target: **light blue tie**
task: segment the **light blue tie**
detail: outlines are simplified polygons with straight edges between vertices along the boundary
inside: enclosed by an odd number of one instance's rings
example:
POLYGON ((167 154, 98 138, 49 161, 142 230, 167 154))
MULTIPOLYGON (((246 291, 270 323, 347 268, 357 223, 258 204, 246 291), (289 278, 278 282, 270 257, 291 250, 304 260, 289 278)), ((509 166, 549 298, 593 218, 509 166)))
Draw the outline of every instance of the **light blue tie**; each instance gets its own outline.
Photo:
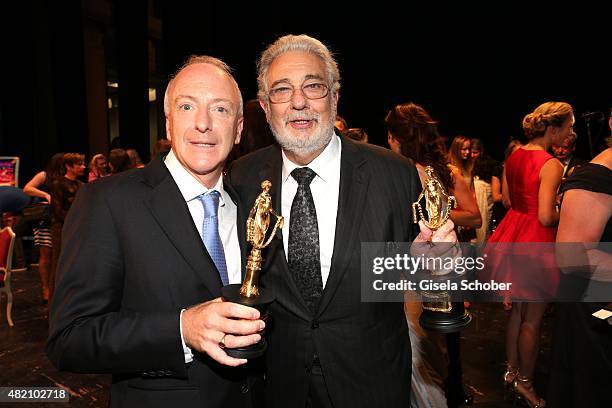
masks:
POLYGON ((202 230, 202 240, 207 250, 219 272, 221 280, 224 286, 229 284, 227 269, 223 245, 220 239, 218 221, 218 211, 220 194, 217 190, 213 190, 208 193, 203 194, 198 197, 204 208, 204 218, 202 230))

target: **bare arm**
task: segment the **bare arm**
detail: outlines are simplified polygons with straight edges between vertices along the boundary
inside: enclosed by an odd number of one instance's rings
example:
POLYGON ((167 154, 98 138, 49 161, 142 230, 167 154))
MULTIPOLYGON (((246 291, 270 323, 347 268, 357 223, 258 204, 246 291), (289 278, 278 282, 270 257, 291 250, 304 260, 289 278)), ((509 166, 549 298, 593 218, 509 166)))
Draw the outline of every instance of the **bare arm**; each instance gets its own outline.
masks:
POLYGON ((46 176, 46 171, 41 171, 34 176, 25 186, 23 190, 27 195, 35 197, 39 197, 43 199, 49 203, 51 202, 51 195, 37 188, 45 182, 46 176))
POLYGON ((559 221, 559 214, 556 208, 556 202, 558 188, 562 177, 563 168, 558 160, 548 160, 544 165, 540 171, 540 186, 538 194, 538 219, 541 224, 546 227, 552 227, 557 225, 559 221))
POLYGON ((498 177, 494 176, 492 176, 491 185, 492 193, 492 197, 494 202, 501 202, 503 198, 502 191, 502 185, 501 181, 498 177))
POLYGON ((457 172, 453 171, 452 174, 454 181, 454 189, 453 194, 457 200, 458 209, 451 212, 451 220, 458 226, 474 228, 479 228, 482 224, 481 215, 476 202, 473 191, 471 191, 463 178, 457 170, 457 172))
POLYGON ((502 176, 502 202, 505 208, 509 209, 510 207, 511 209, 511 202, 510 198, 509 189, 506 177, 506 170, 505 167, 502 176))

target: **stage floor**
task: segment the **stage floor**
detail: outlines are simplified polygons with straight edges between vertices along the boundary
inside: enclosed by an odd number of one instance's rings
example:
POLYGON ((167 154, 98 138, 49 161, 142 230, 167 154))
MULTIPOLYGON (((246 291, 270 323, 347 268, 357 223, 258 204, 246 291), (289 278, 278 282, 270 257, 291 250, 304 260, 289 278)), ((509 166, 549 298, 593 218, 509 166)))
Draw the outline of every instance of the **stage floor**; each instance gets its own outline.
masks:
MULTIPOLYGON (((13 290, 14 296, 13 313, 14 327, 10 328, 5 320, 6 300, 2 299, 0 319, 0 386, 60 386, 68 389, 71 395, 69 404, 20 403, 19 407, 58 407, 62 406, 79 407, 104 407, 108 405, 108 389, 110 385, 110 375, 89 375, 60 372, 54 368, 44 353, 44 346, 47 335, 47 307, 42 304, 40 293, 40 282, 36 268, 31 268, 26 271, 13 273, 13 290)), ((511 403, 504 400, 504 390, 502 384, 505 357, 504 348, 504 337, 506 316, 501 304, 472 304, 471 311, 475 317, 470 326, 462 332, 462 355, 465 387, 474 395, 475 400, 474 407, 512 407, 511 403)), ((540 395, 546 395, 550 348, 552 318, 548 316, 544 319, 543 326, 541 348, 536 375, 536 385, 540 395)))

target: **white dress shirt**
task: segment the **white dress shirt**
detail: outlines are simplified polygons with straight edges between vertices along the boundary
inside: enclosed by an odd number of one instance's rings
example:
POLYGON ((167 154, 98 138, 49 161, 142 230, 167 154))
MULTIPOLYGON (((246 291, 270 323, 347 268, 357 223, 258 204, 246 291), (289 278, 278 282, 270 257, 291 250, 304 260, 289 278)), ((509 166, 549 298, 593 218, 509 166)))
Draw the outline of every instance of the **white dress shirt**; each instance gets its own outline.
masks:
MULTIPOLYGON (((190 214, 201 237, 204 218, 204 208, 198 197, 212 190, 216 190, 220 192, 218 216, 219 224, 219 232, 224 250, 229 281, 230 284, 241 283, 241 255, 236 226, 237 214, 237 207, 224 189, 221 176, 213 189, 209 189, 202 184, 183 167, 171 149, 164 162, 187 204, 190 214)), ((186 363, 193 360, 193 355, 190 349, 186 346, 183 336, 181 322, 180 330, 186 363)))
POLYGON ((285 219, 282 231, 283 241, 286 257, 288 253, 288 247, 291 206, 298 187, 297 181, 290 175, 295 168, 304 167, 310 167, 316 174, 310 185, 317 217, 319 236, 322 285, 325 287, 330 271, 334 245, 339 195, 341 156, 341 143, 339 137, 334 134, 322 153, 306 166, 301 166, 294 163, 283 153, 281 211, 285 219))

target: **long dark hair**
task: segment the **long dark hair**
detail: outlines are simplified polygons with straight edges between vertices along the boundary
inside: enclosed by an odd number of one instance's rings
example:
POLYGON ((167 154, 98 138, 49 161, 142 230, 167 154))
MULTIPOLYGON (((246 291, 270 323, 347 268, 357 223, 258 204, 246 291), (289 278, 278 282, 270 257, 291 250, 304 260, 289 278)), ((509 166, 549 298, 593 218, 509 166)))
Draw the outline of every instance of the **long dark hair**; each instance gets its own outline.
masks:
POLYGON ((423 108, 411 102, 397 105, 388 113, 385 119, 386 126, 392 137, 400 143, 402 155, 407 157, 424 166, 432 166, 447 190, 453 188, 453 182, 444 151, 443 142, 438 132, 437 124, 423 108))

